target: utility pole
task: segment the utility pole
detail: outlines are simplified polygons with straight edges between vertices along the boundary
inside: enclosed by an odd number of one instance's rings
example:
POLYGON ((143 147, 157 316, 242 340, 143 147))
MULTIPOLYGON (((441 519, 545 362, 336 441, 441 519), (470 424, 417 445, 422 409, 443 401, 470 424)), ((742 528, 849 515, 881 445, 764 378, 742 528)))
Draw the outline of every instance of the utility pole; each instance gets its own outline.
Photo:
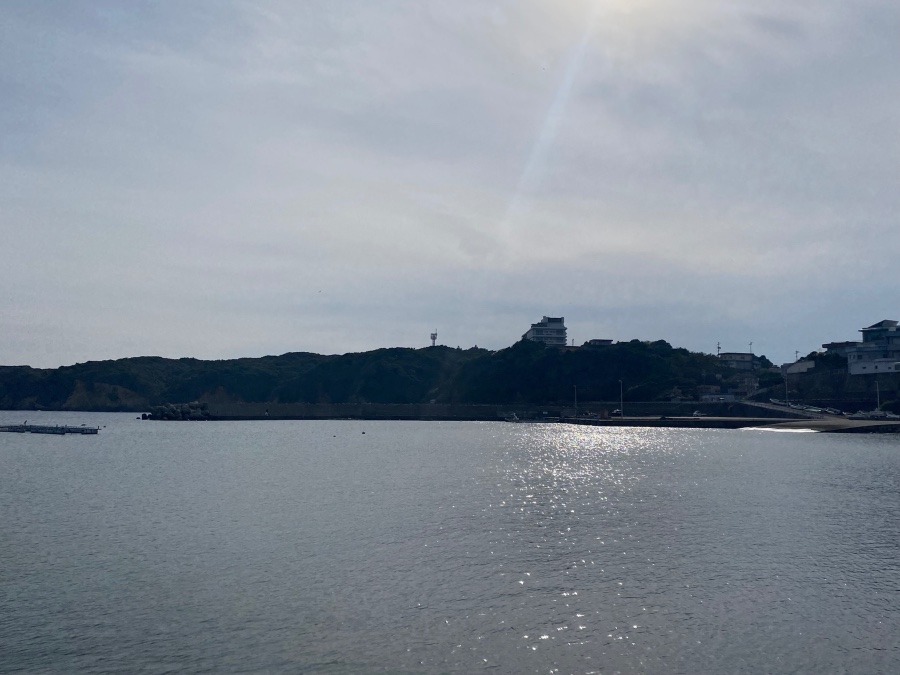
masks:
POLYGON ((620 417, 624 418, 624 414, 623 393, 623 383, 621 379, 619 380, 620 386, 620 417))

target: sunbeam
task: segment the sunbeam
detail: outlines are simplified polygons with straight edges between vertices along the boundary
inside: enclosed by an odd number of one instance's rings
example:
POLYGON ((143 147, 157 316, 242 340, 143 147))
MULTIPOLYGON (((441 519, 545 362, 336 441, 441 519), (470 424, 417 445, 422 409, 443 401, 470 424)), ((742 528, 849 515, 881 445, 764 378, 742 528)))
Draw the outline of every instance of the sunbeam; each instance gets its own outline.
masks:
POLYGON ((597 5, 593 3, 581 39, 573 48, 559 85, 525 163, 514 193, 508 204, 500 230, 500 240, 510 245, 513 240, 512 235, 516 224, 528 211, 527 201, 541 183, 548 158, 566 113, 569 100, 584 59, 598 15, 597 5))

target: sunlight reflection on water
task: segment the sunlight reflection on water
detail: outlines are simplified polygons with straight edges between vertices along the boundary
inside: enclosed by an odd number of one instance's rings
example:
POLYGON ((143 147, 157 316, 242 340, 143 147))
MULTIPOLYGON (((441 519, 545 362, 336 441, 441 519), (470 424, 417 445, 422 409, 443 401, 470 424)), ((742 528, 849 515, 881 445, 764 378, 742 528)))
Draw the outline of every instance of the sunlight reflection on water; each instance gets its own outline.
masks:
POLYGON ((0 618, 0 670, 70 671, 155 669, 224 671, 435 672, 678 672, 898 671, 897 610, 900 459, 895 439, 547 424, 314 422, 209 424, 147 424, 116 416, 98 437, 86 438, 0 438, 1 584, 8 601, 0 618))
POLYGON ((498 464, 500 480, 495 485, 496 500, 488 508, 504 512, 493 519, 504 524, 491 546, 505 551, 503 566, 513 567, 506 573, 515 578, 525 596, 522 603, 531 609, 542 605, 545 621, 532 613, 522 638, 533 652, 545 641, 572 644, 627 642, 635 646, 641 623, 632 620, 648 610, 643 598, 634 604, 628 587, 634 566, 653 567, 651 559, 635 560, 641 522, 621 522, 621 510, 656 497, 651 484, 648 492, 635 490, 648 477, 646 468, 670 461, 692 445, 689 435, 674 441, 667 430, 650 428, 520 425, 521 432, 509 439, 498 464))
MULTIPOLYGON (((794 586, 795 566, 804 564, 793 555, 825 521, 808 531, 810 502, 797 500, 795 492, 780 492, 786 477, 759 463, 773 461, 791 477, 799 467, 771 454, 766 440, 774 436, 649 428, 519 425, 500 453, 490 509, 493 523, 500 523, 490 546, 500 552, 501 568, 518 583, 528 615, 511 621, 524 624, 521 641, 533 652, 554 645, 588 645, 627 670, 680 671, 665 655, 673 649, 689 661, 706 658, 710 649, 733 650, 736 663, 748 648, 722 642, 724 635, 704 631, 709 621, 770 640, 772 630, 780 630, 789 642, 802 631, 796 626, 790 598, 805 595, 794 586)), ((555 647, 554 658, 564 658, 555 647)), ((763 648, 755 642, 750 651, 763 648)))
POLYGON ((535 512, 543 508, 561 512, 574 512, 575 505, 590 506, 592 500, 603 502, 617 501, 631 491, 636 484, 646 477, 644 467, 650 462, 657 464, 691 446, 689 437, 674 442, 665 429, 645 428, 534 425, 516 440, 516 445, 506 450, 505 457, 510 460, 507 477, 516 491, 509 496, 511 503, 518 503, 522 511, 530 509, 535 512))

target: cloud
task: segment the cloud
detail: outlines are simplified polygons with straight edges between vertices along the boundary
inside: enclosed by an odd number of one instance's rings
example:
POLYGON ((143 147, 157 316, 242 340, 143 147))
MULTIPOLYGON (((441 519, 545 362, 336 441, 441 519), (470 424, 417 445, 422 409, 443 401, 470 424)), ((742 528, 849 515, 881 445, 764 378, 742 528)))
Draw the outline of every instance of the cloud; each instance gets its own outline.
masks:
POLYGON ((58 8, 22 0, 0 6, 0 94, 0 229, 12 257, 0 308, 5 318, 0 361, 47 365, 144 353, 220 357, 300 350, 335 352, 423 342, 434 328, 454 344, 505 347, 543 314, 565 314, 575 336, 662 339, 709 352, 716 339, 765 346, 771 359, 784 360, 828 340, 854 337, 859 327, 896 315, 893 251, 900 249, 895 179, 900 149, 895 113, 900 95, 895 31, 900 11, 890 2, 836 3, 608 1, 306 2, 255 1, 171 3, 70 2, 58 8))

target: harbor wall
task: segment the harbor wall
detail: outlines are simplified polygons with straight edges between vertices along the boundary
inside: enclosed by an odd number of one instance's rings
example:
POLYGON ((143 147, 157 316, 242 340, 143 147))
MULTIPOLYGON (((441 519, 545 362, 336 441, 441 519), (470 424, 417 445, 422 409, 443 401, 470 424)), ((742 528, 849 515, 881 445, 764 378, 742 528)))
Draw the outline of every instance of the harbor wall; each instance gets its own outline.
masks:
POLYGON ((258 403, 211 403, 207 406, 211 419, 335 419, 436 420, 449 419, 472 420, 497 420, 505 417, 504 408, 496 406, 422 404, 348 404, 258 403))
MULTIPOLYGON (((339 404, 209 402, 207 406, 209 419, 334 419, 437 420, 501 420, 513 415, 524 420, 537 420, 547 418, 572 417, 576 412, 574 406, 531 406, 511 404, 494 404, 484 405, 462 404, 339 404)), ((697 410, 707 416, 730 417, 784 417, 785 411, 768 411, 752 405, 739 402, 711 403, 683 402, 625 402, 625 414, 629 417, 658 416, 690 416, 697 410)), ((590 402, 578 405, 577 415, 609 418, 611 412, 619 407, 619 402, 590 402)))

